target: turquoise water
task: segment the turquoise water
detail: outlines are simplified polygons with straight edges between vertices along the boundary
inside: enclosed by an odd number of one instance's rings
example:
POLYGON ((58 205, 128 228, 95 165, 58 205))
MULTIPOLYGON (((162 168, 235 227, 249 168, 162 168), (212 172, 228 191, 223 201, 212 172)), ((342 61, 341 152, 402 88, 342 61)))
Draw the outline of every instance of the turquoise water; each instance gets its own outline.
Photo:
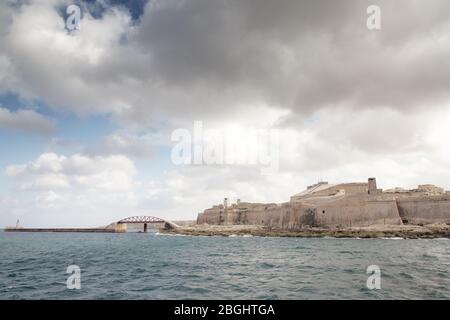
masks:
POLYGON ((450 241, 446 239, 422 240, 365 239, 318 239, 239 237, 198 237, 127 233, 122 234, 42 233, 12 233, 0 232, 0 299, 382 299, 450 299, 450 241), (369 290, 366 286, 366 268, 370 265, 378 265, 381 270, 381 290, 369 290), (69 276, 66 272, 68 265, 78 265, 81 270, 81 290, 70 290, 66 288, 66 281, 69 276))

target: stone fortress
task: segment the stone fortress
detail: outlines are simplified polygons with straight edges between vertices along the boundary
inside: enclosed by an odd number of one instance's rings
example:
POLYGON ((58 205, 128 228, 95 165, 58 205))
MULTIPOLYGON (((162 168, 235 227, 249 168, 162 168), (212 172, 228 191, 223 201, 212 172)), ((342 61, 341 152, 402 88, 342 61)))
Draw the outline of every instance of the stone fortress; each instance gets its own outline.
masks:
POLYGON ((450 192, 433 185, 419 185, 417 189, 407 190, 400 188, 385 190, 377 189, 376 178, 369 178, 367 183, 352 183, 332 184, 322 182, 309 186, 306 190, 291 197, 289 202, 279 204, 275 203, 250 203, 238 201, 230 205, 226 197, 223 204, 213 206, 198 215, 197 224, 224 225, 261 225, 273 228, 289 230, 298 230, 310 227, 335 228, 356 227, 364 227, 374 225, 400 225, 404 224, 421 225, 440 223, 450 224, 450 192))

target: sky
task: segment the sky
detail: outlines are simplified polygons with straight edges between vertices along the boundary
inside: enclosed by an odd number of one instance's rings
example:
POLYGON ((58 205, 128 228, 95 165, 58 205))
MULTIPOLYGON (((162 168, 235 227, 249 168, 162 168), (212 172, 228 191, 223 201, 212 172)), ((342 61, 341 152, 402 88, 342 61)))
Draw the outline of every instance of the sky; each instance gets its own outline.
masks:
POLYGON ((376 177, 381 188, 412 187, 429 182, 450 190, 450 15, 450 3, 446 0, 408 0, 386 1, 345 0, 337 1, 311 0, 129 0, 125 1, 27 0, 2 0, 0 8, 0 227, 14 225, 18 218, 23 226, 46 227, 88 227, 101 226, 128 216, 148 215, 175 220, 192 220, 203 210, 228 198, 251 202, 287 202, 290 196, 321 180, 333 183, 367 181, 367 177, 376 177), (69 29, 67 8, 70 4, 79 6, 81 14, 79 29, 69 29), (380 10, 379 28, 368 28, 369 5, 376 5, 380 10), (187 157, 177 162, 177 154, 187 157))

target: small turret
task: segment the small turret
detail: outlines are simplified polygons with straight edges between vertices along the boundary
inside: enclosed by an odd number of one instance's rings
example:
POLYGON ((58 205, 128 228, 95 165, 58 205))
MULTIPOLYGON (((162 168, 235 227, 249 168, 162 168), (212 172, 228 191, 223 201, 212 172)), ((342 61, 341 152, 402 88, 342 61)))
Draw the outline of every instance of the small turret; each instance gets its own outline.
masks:
POLYGON ((382 192, 382 190, 381 189, 377 189, 377 185, 376 178, 372 177, 368 179, 368 194, 372 195, 381 194, 382 192))

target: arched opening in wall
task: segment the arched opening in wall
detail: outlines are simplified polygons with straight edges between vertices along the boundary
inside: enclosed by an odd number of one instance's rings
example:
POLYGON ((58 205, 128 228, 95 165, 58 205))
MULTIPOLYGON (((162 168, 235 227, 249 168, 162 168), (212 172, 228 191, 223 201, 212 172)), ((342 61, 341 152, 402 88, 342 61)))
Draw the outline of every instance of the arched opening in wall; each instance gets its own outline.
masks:
POLYGON ((322 213, 325 214, 325 210, 322 210, 322 213))

